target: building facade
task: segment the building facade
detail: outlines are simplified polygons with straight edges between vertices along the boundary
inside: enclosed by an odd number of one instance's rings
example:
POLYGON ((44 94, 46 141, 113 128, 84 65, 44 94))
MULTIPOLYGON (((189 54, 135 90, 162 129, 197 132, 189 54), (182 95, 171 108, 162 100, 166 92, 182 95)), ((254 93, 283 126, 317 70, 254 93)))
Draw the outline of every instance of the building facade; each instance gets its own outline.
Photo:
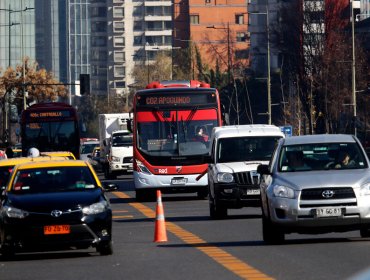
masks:
MULTIPOLYGON (((235 75, 237 69, 242 67, 244 68, 249 65, 249 43, 248 20, 247 5, 245 0, 233 0, 229 1, 223 0, 219 1, 213 0, 189 0, 189 39, 193 45, 197 46, 202 59, 202 63, 207 65, 211 68, 215 69, 217 60, 221 71, 232 71, 235 75)), ((184 32, 186 35, 186 28, 183 28, 184 32)))
POLYGON ((0 40, 0 69, 4 70, 9 66, 15 67, 18 65, 22 65, 22 62, 25 57, 29 57, 31 61, 35 61, 36 57, 36 47, 35 40, 36 36, 35 27, 35 0, 2 0, 0 3, 0 32, 2 40, 0 40))

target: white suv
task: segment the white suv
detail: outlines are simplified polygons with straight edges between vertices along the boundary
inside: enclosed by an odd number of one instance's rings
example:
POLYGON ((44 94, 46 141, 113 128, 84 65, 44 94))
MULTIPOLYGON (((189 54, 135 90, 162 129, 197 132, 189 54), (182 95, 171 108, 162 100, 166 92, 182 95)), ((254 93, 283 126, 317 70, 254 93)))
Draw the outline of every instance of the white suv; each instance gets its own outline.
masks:
POLYGON ((228 208, 240 208, 248 206, 260 206, 259 174, 256 171, 258 165, 263 163, 267 164, 271 157, 276 144, 284 135, 278 127, 271 125, 240 125, 236 126, 214 127, 210 141, 210 155, 208 171, 209 201, 210 216, 214 219, 218 219, 226 217, 228 208))

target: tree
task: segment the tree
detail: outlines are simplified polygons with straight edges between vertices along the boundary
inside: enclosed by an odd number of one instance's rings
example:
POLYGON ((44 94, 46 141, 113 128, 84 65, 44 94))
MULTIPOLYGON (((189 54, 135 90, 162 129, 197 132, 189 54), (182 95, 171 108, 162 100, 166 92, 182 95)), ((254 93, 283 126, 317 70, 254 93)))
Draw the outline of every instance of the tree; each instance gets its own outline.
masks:
POLYGON ((12 92, 15 98, 14 101, 18 108, 23 108, 23 102, 24 92, 28 93, 26 98, 27 104, 34 102, 56 101, 60 97, 67 97, 67 88, 54 78, 53 72, 49 72, 44 69, 39 69, 37 62, 31 63, 28 57, 23 60, 24 65, 17 65, 15 69, 11 67, 7 68, 2 74, 3 74, 0 78, 0 97, 4 96, 6 92, 12 92))
MULTIPOLYGON (((3 120, 7 120, 6 119, 4 114, 7 112, 6 105, 9 104, 11 114, 10 115, 10 120, 17 121, 19 113, 23 110, 23 108, 33 102, 55 101, 59 98, 67 97, 67 88, 55 79, 53 73, 49 72, 44 69, 39 69, 37 62, 31 63, 30 62, 29 58, 25 58, 22 65, 17 65, 16 68, 9 67, 4 71, 0 71, 1 74, 0 79, 0 100, 2 100, 2 104, 3 120)), ((9 126, 3 121, 3 139, 6 132, 4 128, 9 126)), ((11 141, 12 135, 9 135, 11 141)))

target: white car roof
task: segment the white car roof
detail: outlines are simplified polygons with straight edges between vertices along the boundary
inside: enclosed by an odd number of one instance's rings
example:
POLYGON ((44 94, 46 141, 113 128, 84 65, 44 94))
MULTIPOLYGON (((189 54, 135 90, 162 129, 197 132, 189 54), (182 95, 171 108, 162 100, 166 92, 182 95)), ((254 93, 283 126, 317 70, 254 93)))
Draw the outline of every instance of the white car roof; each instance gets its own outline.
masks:
POLYGON ((217 127, 213 128, 212 137, 217 138, 239 137, 248 136, 276 136, 285 137, 285 135, 280 128, 274 125, 253 124, 251 125, 236 125, 217 127))
POLYGON ((284 145, 293 145, 321 143, 356 143, 355 139, 353 135, 345 134, 319 134, 315 135, 310 135, 294 136, 285 138, 284 143, 284 145))

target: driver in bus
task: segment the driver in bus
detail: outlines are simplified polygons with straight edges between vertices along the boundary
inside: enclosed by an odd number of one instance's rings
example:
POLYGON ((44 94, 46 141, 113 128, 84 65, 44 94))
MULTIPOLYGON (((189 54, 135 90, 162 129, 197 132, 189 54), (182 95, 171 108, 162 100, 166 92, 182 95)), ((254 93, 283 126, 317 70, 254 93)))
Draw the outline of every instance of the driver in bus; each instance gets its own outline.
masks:
POLYGON ((204 132, 206 131, 204 127, 201 126, 197 128, 196 133, 196 140, 203 142, 208 142, 209 136, 204 132))

